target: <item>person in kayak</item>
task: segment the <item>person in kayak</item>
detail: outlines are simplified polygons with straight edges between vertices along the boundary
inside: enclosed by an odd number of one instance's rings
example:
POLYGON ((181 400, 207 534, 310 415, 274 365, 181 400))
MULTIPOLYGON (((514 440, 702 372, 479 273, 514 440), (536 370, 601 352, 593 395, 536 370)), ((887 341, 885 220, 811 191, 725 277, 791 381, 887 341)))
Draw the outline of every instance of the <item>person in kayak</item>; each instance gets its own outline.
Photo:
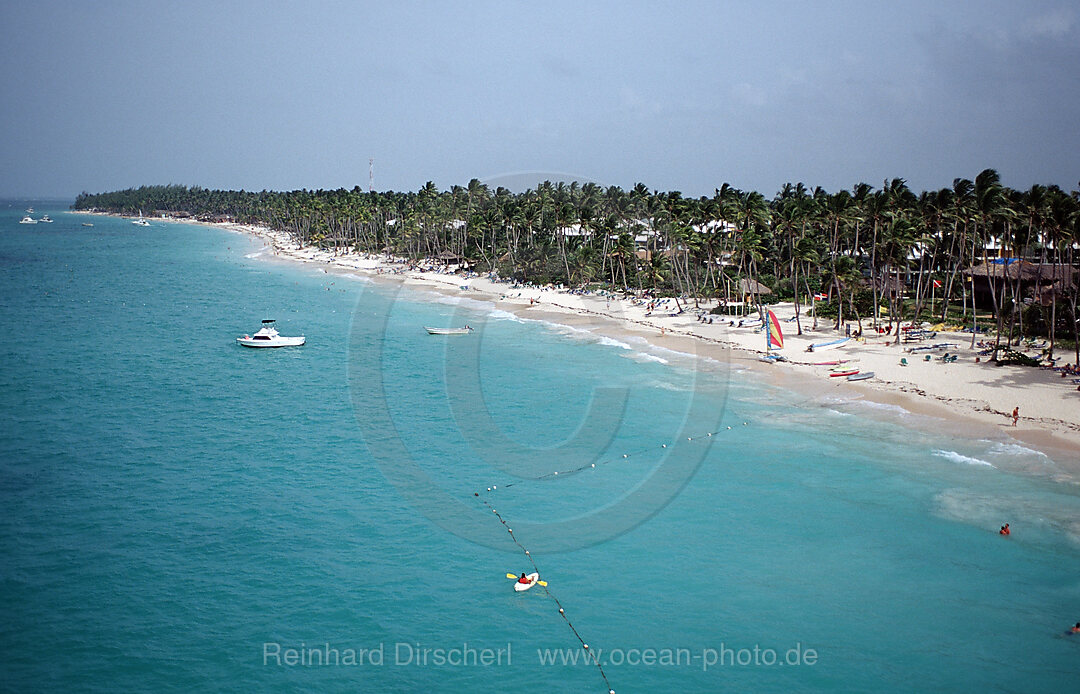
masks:
POLYGON ((518 578, 518 583, 524 584, 528 584, 531 582, 525 573, 522 573, 519 579, 518 578))

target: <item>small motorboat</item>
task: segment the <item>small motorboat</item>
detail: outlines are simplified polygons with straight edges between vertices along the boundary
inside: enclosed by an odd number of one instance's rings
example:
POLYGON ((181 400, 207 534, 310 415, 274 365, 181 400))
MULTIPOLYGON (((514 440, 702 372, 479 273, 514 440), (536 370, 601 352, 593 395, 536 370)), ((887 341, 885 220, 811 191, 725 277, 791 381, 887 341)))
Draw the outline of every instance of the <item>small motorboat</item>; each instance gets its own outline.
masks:
POLYGON ((42 223, 53 223, 54 220, 51 219, 49 215, 45 214, 40 220, 37 220, 42 223))
POLYGON ((149 221, 141 217, 139 219, 132 221, 132 224, 139 226, 149 227, 150 225, 149 221))
POLYGON ((38 223, 38 220, 33 219, 31 216, 27 215, 20 220, 19 224, 34 224, 38 223))
POLYGON ((462 335, 470 333, 473 329, 467 325, 462 328, 437 328, 425 326, 425 330, 432 335, 462 335))
POLYGON ((82 225, 84 227, 93 227, 94 225, 93 223, 83 222, 82 225))
POLYGON ((263 320, 261 329, 253 335, 246 335, 236 338, 237 343, 246 347, 261 348, 278 347, 299 346, 304 345, 306 340, 305 336, 291 337, 280 336, 274 325, 275 320, 263 320))

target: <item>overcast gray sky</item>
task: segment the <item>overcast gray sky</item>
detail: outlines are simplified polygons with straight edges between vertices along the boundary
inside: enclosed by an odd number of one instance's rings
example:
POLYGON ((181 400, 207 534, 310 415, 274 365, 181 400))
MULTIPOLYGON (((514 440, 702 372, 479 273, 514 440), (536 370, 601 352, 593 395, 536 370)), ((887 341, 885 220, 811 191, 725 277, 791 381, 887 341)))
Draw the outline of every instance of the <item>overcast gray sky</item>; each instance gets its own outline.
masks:
POLYGON ((154 183, 179 183, 226 189, 367 188, 369 156, 375 158, 376 189, 415 190, 430 179, 441 187, 518 172, 563 172, 607 184, 709 194, 724 182, 771 196, 789 180, 834 191, 864 181, 879 187, 885 178, 904 177, 917 190, 938 188, 992 166, 1013 188, 1052 182, 1072 191, 1080 177, 1080 3, 1063 1, 753 2, 521 2, 459 3, 204 1, 72 2, 7 0, 0 5, 0 196, 68 196, 154 183))

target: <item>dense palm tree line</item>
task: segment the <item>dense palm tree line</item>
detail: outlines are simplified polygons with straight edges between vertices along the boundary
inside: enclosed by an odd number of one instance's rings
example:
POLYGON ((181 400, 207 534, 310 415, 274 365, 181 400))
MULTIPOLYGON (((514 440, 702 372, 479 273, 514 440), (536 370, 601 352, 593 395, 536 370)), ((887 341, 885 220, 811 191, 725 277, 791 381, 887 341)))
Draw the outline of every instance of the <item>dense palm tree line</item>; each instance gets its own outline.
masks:
MULTIPOLYGON (((814 314, 834 316, 836 328, 845 321, 869 319, 875 325, 902 320, 974 321, 977 313, 969 273, 982 266, 984 278, 992 275, 992 256, 1023 258, 1061 271, 1077 267, 1080 217, 1078 193, 1041 185, 1018 191, 1003 185, 997 172, 989 168, 972 180, 957 178, 950 187, 916 194, 898 177, 876 188, 864 183, 836 192, 787 183, 772 199, 724 184, 710 196, 688 198, 676 191, 653 191, 639 183, 630 190, 587 183, 543 183, 521 194, 490 187, 477 180, 442 191, 430 182, 416 192, 366 192, 359 189, 276 192, 223 191, 172 185, 79 195, 73 207, 127 214, 153 209, 205 217, 225 215, 238 222, 259 224, 289 233, 298 244, 394 255, 415 260, 438 257, 466 259, 474 268, 527 282, 580 286, 590 284, 678 296, 738 300, 738 280, 747 279, 752 303, 759 304, 758 287, 769 287, 779 299, 793 299, 800 308, 816 293, 828 294, 830 302, 814 314)), ((1001 282, 988 282, 998 343, 1034 334, 1048 335, 1052 344, 1064 327, 1077 344, 1077 285, 1064 280, 1050 296, 1048 306, 1025 307, 1024 283, 1006 275, 1001 282)))

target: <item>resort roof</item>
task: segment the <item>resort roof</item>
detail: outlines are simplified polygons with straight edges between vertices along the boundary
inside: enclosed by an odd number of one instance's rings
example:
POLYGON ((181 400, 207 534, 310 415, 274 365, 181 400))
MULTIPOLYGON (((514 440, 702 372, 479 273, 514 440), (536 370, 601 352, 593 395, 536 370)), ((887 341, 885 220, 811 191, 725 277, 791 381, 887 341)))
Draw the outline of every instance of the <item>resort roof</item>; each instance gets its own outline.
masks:
POLYGON ((1035 263, 1011 258, 1009 259, 999 259, 985 263, 977 263, 963 273, 972 277, 991 277, 997 279, 1006 278, 1012 280, 1019 279, 1023 281, 1046 283, 1061 283, 1069 287, 1075 282, 1076 269, 1065 265, 1057 265, 1046 263, 1035 263))
POLYGON ((740 294, 752 294, 767 295, 772 294, 772 291, 766 286, 754 280, 743 278, 745 279, 740 279, 738 285, 740 294))

